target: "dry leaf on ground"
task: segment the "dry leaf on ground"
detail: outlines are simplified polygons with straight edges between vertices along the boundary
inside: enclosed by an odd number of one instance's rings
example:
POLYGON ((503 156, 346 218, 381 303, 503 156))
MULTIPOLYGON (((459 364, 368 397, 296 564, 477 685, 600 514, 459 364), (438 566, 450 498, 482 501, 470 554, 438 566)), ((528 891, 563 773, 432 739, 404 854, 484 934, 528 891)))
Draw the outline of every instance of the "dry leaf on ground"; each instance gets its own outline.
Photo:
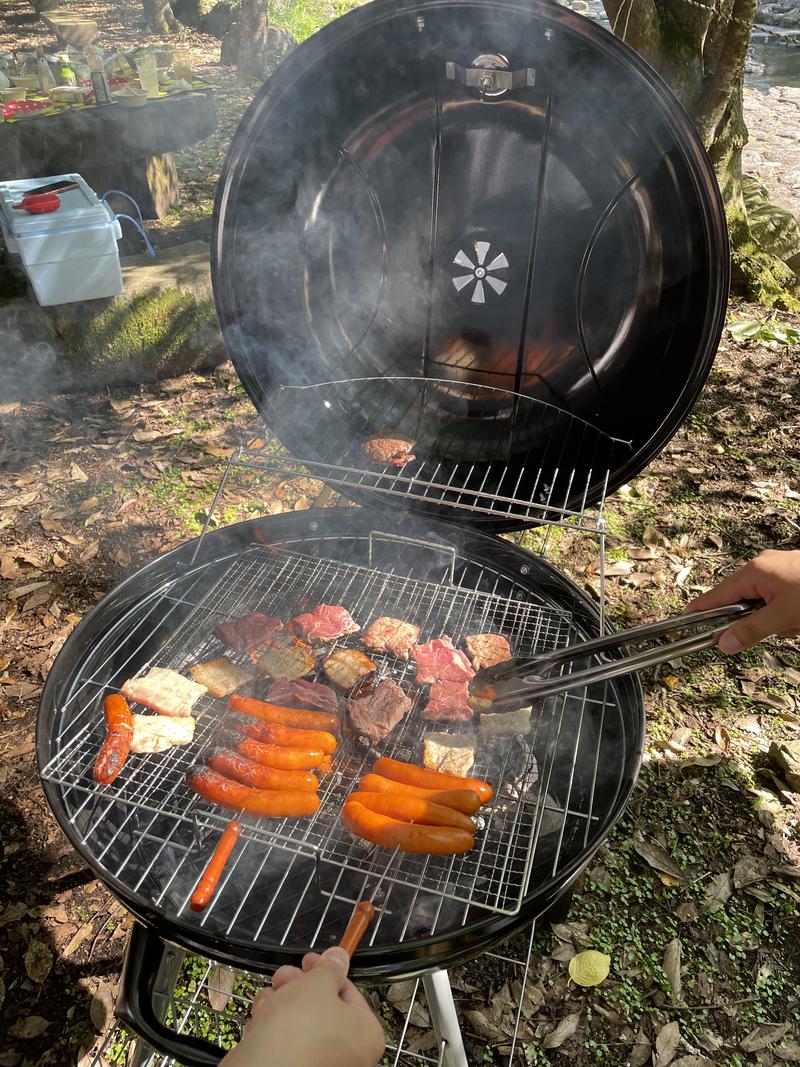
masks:
POLYGON ((39 1036, 50 1026, 50 1022, 41 1016, 36 1015, 32 1015, 14 1024, 9 1028, 9 1032, 13 1037, 17 1037, 23 1039, 31 1039, 39 1036))
POLYGON ((733 889, 731 876, 727 871, 714 876, 709 883, 702 908, 704 913, 709 914, 722 908, 731 896, 733 889))
POLYGON ((629 1067, 643 1067, 650 1060, 652 1049, 652 1045, 650 1040, 642 1028, 640 1029, 634 1038, 634 1042, 632 1050, 628 1060, 629 1067))
POLYGON ((680 1003, 682 996, 682 980, 681 976, 682 944, 680 939, 676 938, 669 942, 665 949, 663 960, 663 967, 672 990, 673 1003, 680 1003))
POLYGON ((715 1062, 707 1057, 691 1054, 672 1061, 671 1067, 715 1067, 715 1062))
POLYGON ((787 1034, 791 1027, 789 1022, 783 1023, 762 1023, 757 1026, 739 1042, 739 1048, 744 1052, 748 1053, 760 1051, 779 1041, 787 1034))
POLYGON ((746 853, 735 865, 733 875, 733 884, 735 888, 739 889, 763 880, 769 872, 769 866, 766 860, 746 853))
POLYGON ((53 967, 53 955, 49 948, 41 941, 32 938, 28 945, 24 958, 25 969, 30 979, 38 984, 44 982, 53 967))
POLYGON ((678 1022, 674 1021, 664 1025, 659 1031, 656 1037, 656 1047, 654 1059, 654 1067, 666 1067, 672 1060, 680 1042, 680 1030, 678 1022))
POLYGON ((576 1033, 580 1019, 580 1013, 571 1013, 561 1020, 555 1028, 543 1040, 542 1044, 545 1049, 551 1049, 560 1047, 566 1041, 576 1033))
POLYGON ((98 1033, 103 1033, 112 1025, 114 1018, 114 999, 111 987, 107 982, 101 980, 94 993, 90 1007, 90 1017, 93 1024, 98 1033))
POLYGON ((775 1055, 784 1062, 796 1063, 800 1063, 800 1042, 793 1040, 787 1042, 783 1042, 773 1050, 775 1055))
POLYGON ((680 869, 672 858, 664 849, 659 846, 637 838, 633 838, 633 849, 654 869, 680 881, 682 880, 683 875, 680 869))
POLYGON ((226 1009, 235 984, 235 974, 232 968, 217 966, 210 973, 208 985, 208 999, 213 1011, 221 1012, 226 1009))
POLYGON ((611 960, 610 956, 596 950, 591 949, 579 953, 570 960, 568 968, 569 977, 579 986, 590 987, 600 984, 609 975, 611 960))

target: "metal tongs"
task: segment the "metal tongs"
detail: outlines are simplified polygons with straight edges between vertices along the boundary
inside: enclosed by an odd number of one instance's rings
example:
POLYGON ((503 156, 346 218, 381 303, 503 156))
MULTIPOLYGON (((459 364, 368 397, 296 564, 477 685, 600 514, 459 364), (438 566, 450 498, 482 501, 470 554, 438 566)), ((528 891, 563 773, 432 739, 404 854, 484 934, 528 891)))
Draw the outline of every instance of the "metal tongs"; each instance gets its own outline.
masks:
POLYGON ((632 673, 706 649, 714 645, 718 634, 727 629, 731 622, 763 607, 763 601, 752 600, 717 608, 688 613, 545 653, 528 660, 512 660, 478 671, 470 684, 471 703, 477 708, 489 701, 493 708, 514 709, 562 692, 632 673), (653 647, 619 659, 607 659, 581 670, 550 676, 554 668, 563 668, 572 661, 616 650, 646 640, 653 640, 705 624, 713 624, 702 632, 676 641, 662 642, 653 647))

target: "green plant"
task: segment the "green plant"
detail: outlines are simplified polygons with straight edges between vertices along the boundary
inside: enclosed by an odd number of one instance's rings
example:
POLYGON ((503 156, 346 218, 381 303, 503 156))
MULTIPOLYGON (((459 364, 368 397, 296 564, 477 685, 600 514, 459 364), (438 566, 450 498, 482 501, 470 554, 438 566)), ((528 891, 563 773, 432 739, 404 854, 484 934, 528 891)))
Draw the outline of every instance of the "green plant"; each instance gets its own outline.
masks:
POLYGON ((774 314, 762 320, 738 320, 731 323, 727 328, 731 337, 740 344, 752 341, 766 344, 774 348, 782 344, 791 345, 800 344, 800 330, 779 322, 774 314))

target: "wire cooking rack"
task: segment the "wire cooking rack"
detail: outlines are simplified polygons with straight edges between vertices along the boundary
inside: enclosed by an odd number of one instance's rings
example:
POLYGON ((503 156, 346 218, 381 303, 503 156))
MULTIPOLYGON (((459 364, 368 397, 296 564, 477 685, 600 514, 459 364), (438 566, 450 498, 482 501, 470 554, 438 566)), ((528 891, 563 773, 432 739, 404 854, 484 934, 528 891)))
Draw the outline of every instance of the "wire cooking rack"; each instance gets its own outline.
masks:
POLYGON ((289 477, 311 473, 336 490, 364 492, 398 502, 430 506, 450 512, 525 523, 570 525, 579 530, 598 531, 610 470, 630 451, 631 441, 614 438, 577 416, 544 401, 505 389, 441 378, 387 376, 341 380, 304 386, 282 386, 274 401, 274 428, 290 447, 265 452, 241 450, 232 458, 233 465, 265 470, 289 477), (414 460, 402 467, 372 463, 361 448, 365 439, 383 425, 413 440, 414 460))
MULTIPOLYGON (((189 576, 157 593, 131 631, 139 646, 177 605, 187 614, 144 664, 136 663, 137 673, 155 665, 181 670, 225 652, 211 631, 218 622, 259 610, 286 618, 318 602, 343 603, 362 627, 381 614, 411 619, 422 628, 421 639, 446 633, 458 644, 468 634, 491 630, 508 635, 516 654, 526 657, 568 643, 571 621, 569 612, 468 589, 405 577, 369 567, 257 546, 232 559, 208 592, 192 597, 189 576)), ((463 856, 438 857, 401 854, 392 862, 386 880, 501 913, 514 914, 522 904, 537 840, 551 803, 538 783, 534 749, 546 750, 551 737, 557 737, 564 704, 556 700, 537 709, 530 738, 500 738, 476 746, 476 763, 471 773, 495 784, 496 796, 481 812, 475 847, 463 856)), ((102 738, 102 697, 134 673, 131 662, 114 663, 113 670, 78 680, 66 702, 56 753, 43 769, 43 777, 94 800, 99 793, 114 803, 222 831, 230 814, 198 798, 185 787, 184 776, 225 724, 226 701, 203 697, 194 708, 197 724, 193 743, 158 754, 131 756, 114 784, 103 792, 92 781, 92 771, 102 738)), ((242 836, 268 849, 274 846, 368 876, 376 872, 375 848, 351 836, 339 820, 344 799, 380 754, 419 764, 423 730, 441 726, 419 719, 426 693, 414 683, 415 665, 386 654, 372 656, 381 676, 394 678, 413 699, 412 709, 384 742, 369 746, 344 734, 330 773, 321 778, 320 807, 314 816, 293 820, 270 820, 244 816, 242 836)), ((326 647, 358 647, 356 634, 326 647)), ((93 821, 85 835, 93 834, 98 823, 93 821)))

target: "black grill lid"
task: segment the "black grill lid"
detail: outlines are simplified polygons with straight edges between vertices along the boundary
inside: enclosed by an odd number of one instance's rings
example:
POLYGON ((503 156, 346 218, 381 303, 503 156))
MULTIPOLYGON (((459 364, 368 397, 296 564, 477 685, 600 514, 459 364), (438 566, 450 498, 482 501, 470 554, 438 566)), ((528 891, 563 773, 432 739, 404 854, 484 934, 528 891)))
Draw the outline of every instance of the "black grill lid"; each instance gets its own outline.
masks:
MULTIPOLYGON (((464 479, 473 487, 545 501, 553 486, 546 470, 579 471, 565 504, 582 508, 634 476, 665 446, 691 407, 710 369, 724 319, 729 269, 724 213, 711 167, 685 113, 657 76, 636 54, 601 27, 545 0, 378 0, 334 22, 295 50, 257 95, 235 138, 218 188, 212 260, 218 313, 238 375, 266 421, 295 456, 351 466, 364 462, 360 444, 369 433, 391 428, 421 441, 426 470, 464 479), (497 482, 498 461, 509 470, 507 481, 497 482)), ((460 520, 483 520, 460 509, 460 520)))

